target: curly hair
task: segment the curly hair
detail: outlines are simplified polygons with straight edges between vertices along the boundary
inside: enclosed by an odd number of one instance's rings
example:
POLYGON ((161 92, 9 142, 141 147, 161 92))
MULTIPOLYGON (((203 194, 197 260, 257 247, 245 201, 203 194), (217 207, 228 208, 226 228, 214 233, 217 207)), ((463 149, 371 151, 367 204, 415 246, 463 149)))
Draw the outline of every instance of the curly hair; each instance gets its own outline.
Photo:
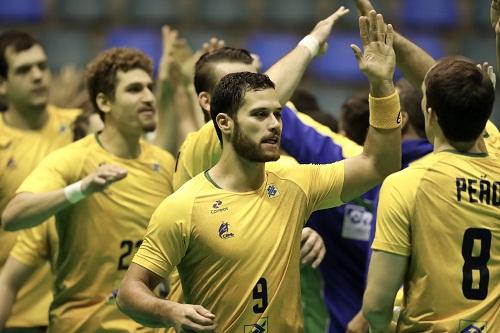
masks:
POLYGON ((145 71, 151 76, 153 76, 153 62, 148 56, 138 49, 126 48, 111 48, 101 53, 93 60, 88 64, 85 76, 86 84, 91 103, 102 119, 104 120, 104 114, 99 108, 96 102, 96 97, 100 92, 112 100, 115 95, 117 83, 116 79, 118 71, 126 72, 133 69, 141 69, 145 71))

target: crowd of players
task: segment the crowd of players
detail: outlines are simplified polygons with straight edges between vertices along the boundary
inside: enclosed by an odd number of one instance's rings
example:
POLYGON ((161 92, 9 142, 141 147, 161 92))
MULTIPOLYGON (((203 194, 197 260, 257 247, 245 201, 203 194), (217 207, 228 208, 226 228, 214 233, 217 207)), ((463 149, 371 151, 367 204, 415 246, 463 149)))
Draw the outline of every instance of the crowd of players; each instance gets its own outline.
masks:
MULTIPOLYGON (((0 94, 6 106, 0 117, 0 208, 2 212, 0 291, 0 332, 80 332, 342 332, 500 332, 500 133, 488 119, 493 111, 495 78, 492 66, 457 56, 436 60, 385 22, 368 0, 354 0, 358 9, 362 47, 350 45, 360 69, 369 81, 370 91, 344 101, 340 123, 335 125, 306 95, 295 92, 310 61, 323 53, 336 22, 350 12, 342 7, 325 19, 265 73, 260 75, 258 56, 213 38, 194 54, 174 29, 163 27, 164 50, 156 83, 151 59, 137 49, 117 48, 101 52, 86 68, 84 93, 69 98, 78 108, 61 108, 49 103, 49 90, 69 88, 62 85, 52 89, 44 47, 28 33, 11 30, 0 35, 0 94), (397 65, 406 79, 395 84, 392 79, 397 65)), ((500 63, 500 0, 491 0, 491 23, 497 37, 497 67, 500 63)))

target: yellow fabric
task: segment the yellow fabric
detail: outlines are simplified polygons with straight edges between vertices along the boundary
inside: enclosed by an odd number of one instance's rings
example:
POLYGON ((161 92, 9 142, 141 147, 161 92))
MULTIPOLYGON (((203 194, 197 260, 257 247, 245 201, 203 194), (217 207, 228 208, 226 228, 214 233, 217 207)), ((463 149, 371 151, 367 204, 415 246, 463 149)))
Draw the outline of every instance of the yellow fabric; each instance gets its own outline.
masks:
POLYGON ((378 208, 377 227, 373 249, 410 257, 404 288, 404 299, 397 332, 461 332, 469 325, 487 328, 482 332, 500 332, 499 302, 500 284, 500 159, 493 155, 476 156, 447 152, 429 154, 406 169, 388 177, 382 186, 378 208), (479 236, 470 233, 471 228, 478 229, 479 236), (488 294, 477 295, 482 290, 488 294), (478 275, 482 269, 483 276, 478 275), (489 280, 485 277, 488 271, 489 280))
POLYGON ((401 126, 401 117, 399 96, 397 92, 394 92, 392 95, 384 97, 377 98, 369 95, 369 101, 370 109, 369 120, 370 126, 375 128, 386 129, 391 129, 396 128, 401 126))
POLYGON ((120 312, 115 303, 116 291, 134 254, 141 242, 152 213, 161 201, 173 191, 171 182, 174 165, 174 158, 165 151, 141 141, 141 155, 135 159, 125 159, 114 156, 103 149, 96 140, 95 135, 90 135, 49 155, 27 178, 17 191, 38 193, 50 191, 62 188, 83 178, 94 171, 102 162, 121 166, 129 170, 126 178, 113 184, 105 192, 96 193, 58 213, 56 219, 60 250, 55 267, 54 301, 51 306, 49 332, 59 333, 119 331, 124 332, 139 332, 141 326, 120 312))
MULTIPOLYGON (((5 123, 2 116, 0 116, 0 213, 14 195, 17 188, 25 178, 45 156, 51 152, 72 142, 73 138, 71 126, 80 111, 76 109, 61 109, 54 106, 47 106, 49 116, 48 121, 44 127, 39 130, 22 130, 11 127, 5 123)), ((22 327, 45 326, 48 322, 48 310, 52 297, 50 292, 52 280, 49 265, 44 263, 19 291, 12 313, 6 325, 8 327, 22 327)), ((0 230, 0 268, 3 266, 16 240, 17 233, 0 230)))
POLYGON ((167 276, 176 265, 181 278, 186 303, 202 305, 215 313, 219 332, 251 332, 254 324, 267 327, 268 332, 301 332, 303 324, 300 297, 299 271, 301 230, 312 211, 342 204, 340 197, 344 176, 344 161, 327 165, 304 165, 288 166, 275 171, 266 171, 266 179, 258 190, 242 193, 236 193, 223 190, 213 185, 203 173, 186 183, 159 206, 153 215, 143 243, 132 261, 163 277, 167 276), (263 310, 266 299, 269 305, 263 310))

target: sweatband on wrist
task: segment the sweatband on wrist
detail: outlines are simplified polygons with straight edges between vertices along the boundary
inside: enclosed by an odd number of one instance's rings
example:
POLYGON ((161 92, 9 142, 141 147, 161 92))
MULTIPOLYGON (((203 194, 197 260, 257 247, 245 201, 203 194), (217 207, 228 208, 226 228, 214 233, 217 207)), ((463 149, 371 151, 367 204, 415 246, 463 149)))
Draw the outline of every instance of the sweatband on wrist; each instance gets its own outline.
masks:
POLYGON ((303 46, 309 51, 313 58, 314 57, 319 53, 320 48, 320 44, 318 40, 314 37, 311 35, 307 35, 297 44, 303 46))
POLYGON ((377 128, 384 129, 392 129, 401 126, 400 102, 398 93, 394 92, 392 95, 384 97, 375 97, 369 96, 369 107, 370 111, 369 116, 369 120, 370 126, 377 128))
POLYGON ((67 200, 72 203, 75 203, 85 198, 87 196, 82 192, 81 187, 82 181, 78 181, 65 187, 64 190, 64 194, 67 200))

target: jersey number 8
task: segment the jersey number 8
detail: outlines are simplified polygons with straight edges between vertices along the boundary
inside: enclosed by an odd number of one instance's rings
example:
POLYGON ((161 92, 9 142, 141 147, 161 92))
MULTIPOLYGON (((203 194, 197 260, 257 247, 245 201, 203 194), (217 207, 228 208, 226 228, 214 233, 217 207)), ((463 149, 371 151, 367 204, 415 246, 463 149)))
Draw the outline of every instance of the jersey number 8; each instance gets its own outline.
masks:
POLYGON ((464 260, 464 264, 462 270, 463 274, 462 289, 465 298, 473 300, 483 300, 487 297, 489 281, 489 271, 487 265, 490 258, 491 238, 492 238, 491 233, 489 230, 481 228, 470 228, 465 231, 462 244, 462 255, 464 260), (473 288, 473 271, 479 271, 479 282, 477 288, 473 288), (473 253, 474 243, 476 240, 480 242, 480 252, 478 256, 474 256, 473 253))

